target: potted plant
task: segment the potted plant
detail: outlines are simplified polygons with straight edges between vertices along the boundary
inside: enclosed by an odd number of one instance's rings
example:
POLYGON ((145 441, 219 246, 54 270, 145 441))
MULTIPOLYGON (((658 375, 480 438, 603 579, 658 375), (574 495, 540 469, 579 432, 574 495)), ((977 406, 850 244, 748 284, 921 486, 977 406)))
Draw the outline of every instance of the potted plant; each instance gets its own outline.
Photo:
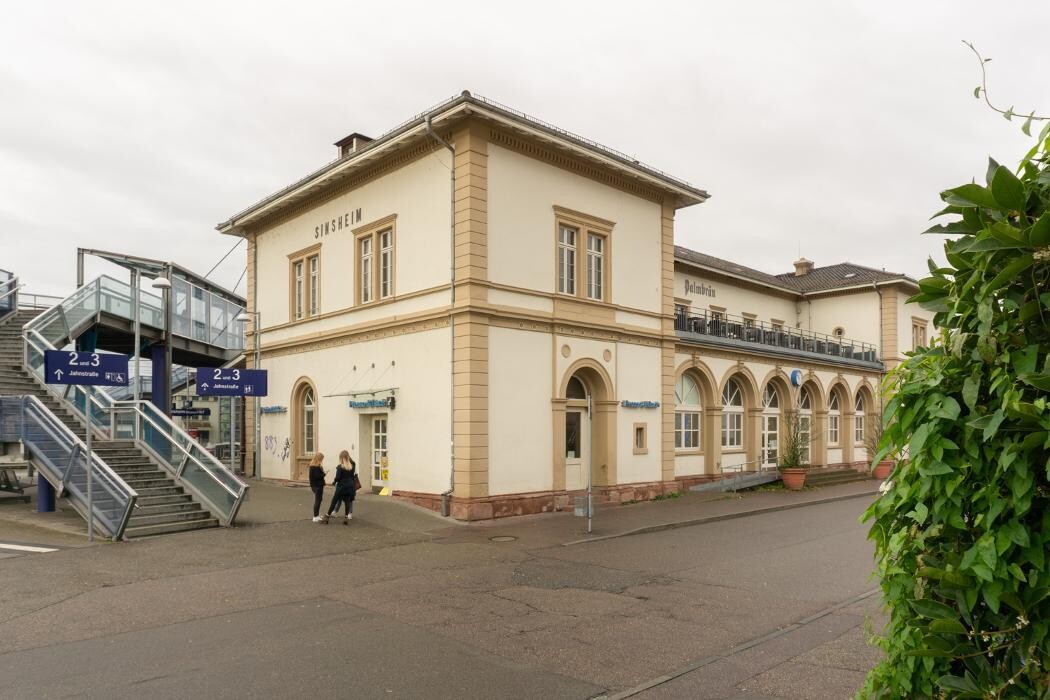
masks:
POLYGON ((778 467, 785 488, 796 491, 801 490, 805 483, 807 466, 804 462, 805 451, 804 438, 800 428, 801 420, 797 412, 786 421, 786 435, 779 454, 778 467))
MULTIPOLYGON (((864 445, 869 459, 879 453, 879 446, 881 442, 883 433, 883 427, 881 421, 874 421, 870 427, 865 433, 864 445)), ((887 479, 893 469, 894 463, 888 454, 883 456, 878 463, 873 463, 869 468, 873 477, 881 481, 887 479)))

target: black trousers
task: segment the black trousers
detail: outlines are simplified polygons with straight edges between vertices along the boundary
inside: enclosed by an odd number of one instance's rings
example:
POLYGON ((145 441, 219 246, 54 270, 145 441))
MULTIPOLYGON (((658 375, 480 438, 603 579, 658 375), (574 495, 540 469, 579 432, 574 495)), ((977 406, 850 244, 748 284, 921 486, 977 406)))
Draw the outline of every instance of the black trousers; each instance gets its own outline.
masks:
POLYGON ((338 510, 341 501, 344 504, 345 514, 348 515, 352 512, 353 506, 353 493, 349 490, 341 486, 337 486, 328 510, 328 515, 331 515, 338 510))
POLYGON ((318 518, 323 495, 324 486, 311 486, 314 495, 313 512, 314 517, 318 518))

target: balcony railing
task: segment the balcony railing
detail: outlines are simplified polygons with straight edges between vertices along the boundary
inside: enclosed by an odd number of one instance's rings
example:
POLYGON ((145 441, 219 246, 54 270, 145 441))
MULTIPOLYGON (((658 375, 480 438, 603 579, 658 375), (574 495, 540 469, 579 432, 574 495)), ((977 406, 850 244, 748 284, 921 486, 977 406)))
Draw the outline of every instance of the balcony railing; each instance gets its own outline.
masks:
POLYGON ((756 350, 801 357, 807 356, 852 364, 860 364, 881 367, 876 348, 873 344, 814 332, 788 329, 759 321, 730 315, 696 314, 678 311, 675 318, 675 329, 681 338, 702 342, 709 340, 718 345, 744 347, 753 346, 756 350))

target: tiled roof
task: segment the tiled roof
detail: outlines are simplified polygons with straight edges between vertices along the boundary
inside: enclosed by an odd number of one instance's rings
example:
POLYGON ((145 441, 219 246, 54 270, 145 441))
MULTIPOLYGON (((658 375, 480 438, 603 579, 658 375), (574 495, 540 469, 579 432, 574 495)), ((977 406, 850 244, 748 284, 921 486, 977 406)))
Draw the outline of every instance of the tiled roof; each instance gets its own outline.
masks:
POLYGON ((850 263, 842 263, 816 268, 806 275, 797 276, 792 272, 774 275, 689 249, 681 246, 675 246, 674 251, 676 260, 746 279, 792 293, 811 293, 868 284, 898 280, 910 282, 914 285, 914 280, 901 273, 892 273, 850 263))
POLYGON ((691 263, 732 275, 745 278, 789 291, 796 291, 793 287, 787 285, 776 276, 743 266, 733 262, 718 258, 683 247, 675 245, 674 250, 675 258, 684 262, 691 263))
POLYGON ((813 269, 809 274, 798 276, 793 272, 779 274, 775 276, 784 283, 803 293, 829 290, 879 282, 887 282, 897 280, 913 281, 902 273, 892 273, 846 262, 813 269))

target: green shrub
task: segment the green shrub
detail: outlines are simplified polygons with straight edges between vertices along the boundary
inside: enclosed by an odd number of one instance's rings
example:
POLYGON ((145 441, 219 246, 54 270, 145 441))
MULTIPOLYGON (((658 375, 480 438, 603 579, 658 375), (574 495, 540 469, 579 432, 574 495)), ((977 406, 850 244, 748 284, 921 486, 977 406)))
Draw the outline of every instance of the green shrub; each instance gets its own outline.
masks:
POLYGON ((875 462, 887 454, 899 460, 887 491, 866 512, 877 553, 877 568, 890 616, 880 644, 888 657, 871 672, 860 694, 866 697, 981 697, 1048 698, 1050 692, 1050 376, 1050 126, 1015 172, 990 161, 985 185, 967 184, 941 193, 946 206, 938 215, 954 215, 952 221, 927 231, 956 236, 944 244, 948 265, 940 269, 932 262, 915 300, 935 312, 939 335, 932 347, 913 354, 886 381, 890 397, 884 413, 885 430, 875 462))

